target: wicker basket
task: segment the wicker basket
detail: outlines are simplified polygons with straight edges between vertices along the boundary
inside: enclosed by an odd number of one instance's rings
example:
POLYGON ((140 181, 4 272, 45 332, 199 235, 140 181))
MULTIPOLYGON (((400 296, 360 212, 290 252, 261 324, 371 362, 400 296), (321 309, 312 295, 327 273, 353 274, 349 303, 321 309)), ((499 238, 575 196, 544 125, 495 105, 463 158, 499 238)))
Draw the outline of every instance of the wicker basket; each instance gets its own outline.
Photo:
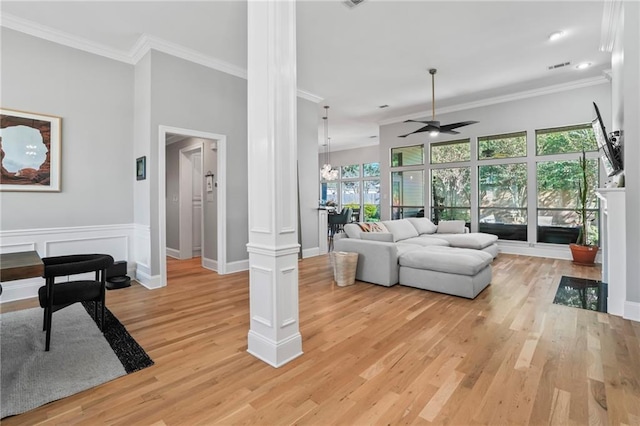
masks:
POLYGON ((356 268, 357 268, 358 253, 342 252, 331 252, 331 256, 334 272, 334 279, 337 285, 341 287, 352 285, 355 283, 356 268))

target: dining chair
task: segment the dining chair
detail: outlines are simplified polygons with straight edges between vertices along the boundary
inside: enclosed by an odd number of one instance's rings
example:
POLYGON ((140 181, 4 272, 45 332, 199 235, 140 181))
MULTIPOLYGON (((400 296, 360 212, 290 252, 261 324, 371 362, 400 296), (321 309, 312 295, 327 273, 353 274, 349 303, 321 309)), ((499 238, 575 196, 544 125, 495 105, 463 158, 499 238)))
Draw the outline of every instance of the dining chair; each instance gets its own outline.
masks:
POLYGON ((105 319, 105 296, 106 270, 115 262, 112 256, 104 254, 83 254, 81 255, 68 255, 43 258, 45 285, 41 287, 38 292, 40 306, 44 309, 43 329, 46 333, 45 351, 49 351, 50 345, 53 313, 77 302, 94 301, 94 319, 99 326, 100 330, 103 330, 105 319), (83 279, 56 283, 55 278, 87 273, 95 272, 95 280, 83 279), (101 318, 98 324, 98 309, 101 305, 101 318))
POLYGON ((352 215, 353 210, 350 208, 343 208, 340 214, 328 215, 329 231, 329 251, 333 250, 333 240, 335 234, 343 231, 344 225, 350 223, 352 215))

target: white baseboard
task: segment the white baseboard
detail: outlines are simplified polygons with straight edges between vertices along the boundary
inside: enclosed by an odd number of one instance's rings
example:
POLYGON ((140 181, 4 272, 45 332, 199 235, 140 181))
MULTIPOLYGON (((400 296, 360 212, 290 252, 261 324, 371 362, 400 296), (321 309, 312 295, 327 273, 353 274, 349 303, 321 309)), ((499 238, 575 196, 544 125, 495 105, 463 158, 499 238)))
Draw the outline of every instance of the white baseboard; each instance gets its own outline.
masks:
POLYGON ((167 247, 166 250, 166 255, 173 258, 178 259, 180 259, 180 251, 178 250, 167 247))
POLYGON ((302 250, 303 258, 306 258, 318 256, 320 255, 320 251, 319 247, 314 247, 312 248, 304 249, 302 250))
POLYGON ((0 303, 4 303, 14 301, 37 297, 39 288, 45 284, 44 278, 31 278, 29 279, 6 282, 2 284, 3 290, 2 295, 0 295, 0 303))
POLYGON ((640 322, 640 303, 637 302, 625 301, 624 306, 624 313, 623 318, 638 322, 640 322))
POLYGON ((218 265, 217 260, 202 257, 202 264, 203 268, 217 272, 218 270, 218 265))
POLYGON ((249 260, 247 259, 245 260, 244 260, 232 262, 227 263, 226 268, 226 274, 238 272, 245 271, 249 270, 249 260))
MULTIPOLYGON (((532 243, 513 241, 498 241, 499 253, 522 255, 536 257, 540 257, 567 260, 573 260, 568 245, 541 243, 532 243)), ((595 261, 597 264, 602 262, 601 252, 598 252, 595 261)))
POLYGON ((161 276, 159 275, 152 276, 150 273, 150 269, 147 265, 137 262, 136 268, 135 279, 143 286, 148 289, 154 289, 158 288, 163 287, 161 276))

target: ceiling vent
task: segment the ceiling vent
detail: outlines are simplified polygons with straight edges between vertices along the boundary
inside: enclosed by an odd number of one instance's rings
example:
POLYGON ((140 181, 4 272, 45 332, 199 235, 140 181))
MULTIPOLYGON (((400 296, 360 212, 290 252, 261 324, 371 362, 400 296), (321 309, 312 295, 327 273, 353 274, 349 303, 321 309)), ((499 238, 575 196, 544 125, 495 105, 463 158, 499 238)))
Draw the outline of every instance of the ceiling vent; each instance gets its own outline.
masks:
POLYGON ((568 66, 572 63, 570 62, 563 62, 565 63, 561 63, 549 66, 548 67, 549 70, 553 70, 564 67, 568 66))
POLYGON ((350 8, 357 6, 365 1, 366 0, 345 0, 342 2, 350 8))

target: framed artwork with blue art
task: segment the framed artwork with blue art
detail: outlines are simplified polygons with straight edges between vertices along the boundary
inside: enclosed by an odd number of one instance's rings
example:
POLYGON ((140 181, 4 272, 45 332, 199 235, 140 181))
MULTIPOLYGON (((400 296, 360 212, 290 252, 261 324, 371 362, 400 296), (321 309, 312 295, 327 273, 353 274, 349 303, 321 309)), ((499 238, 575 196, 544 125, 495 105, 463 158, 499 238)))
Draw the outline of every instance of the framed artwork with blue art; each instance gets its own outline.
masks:
POLYGON ((60 186, 61 166, 61 118, 55 116, 1 108, 0 113, 0 154, 1 158, 0 191, 60 192, 60 186))

